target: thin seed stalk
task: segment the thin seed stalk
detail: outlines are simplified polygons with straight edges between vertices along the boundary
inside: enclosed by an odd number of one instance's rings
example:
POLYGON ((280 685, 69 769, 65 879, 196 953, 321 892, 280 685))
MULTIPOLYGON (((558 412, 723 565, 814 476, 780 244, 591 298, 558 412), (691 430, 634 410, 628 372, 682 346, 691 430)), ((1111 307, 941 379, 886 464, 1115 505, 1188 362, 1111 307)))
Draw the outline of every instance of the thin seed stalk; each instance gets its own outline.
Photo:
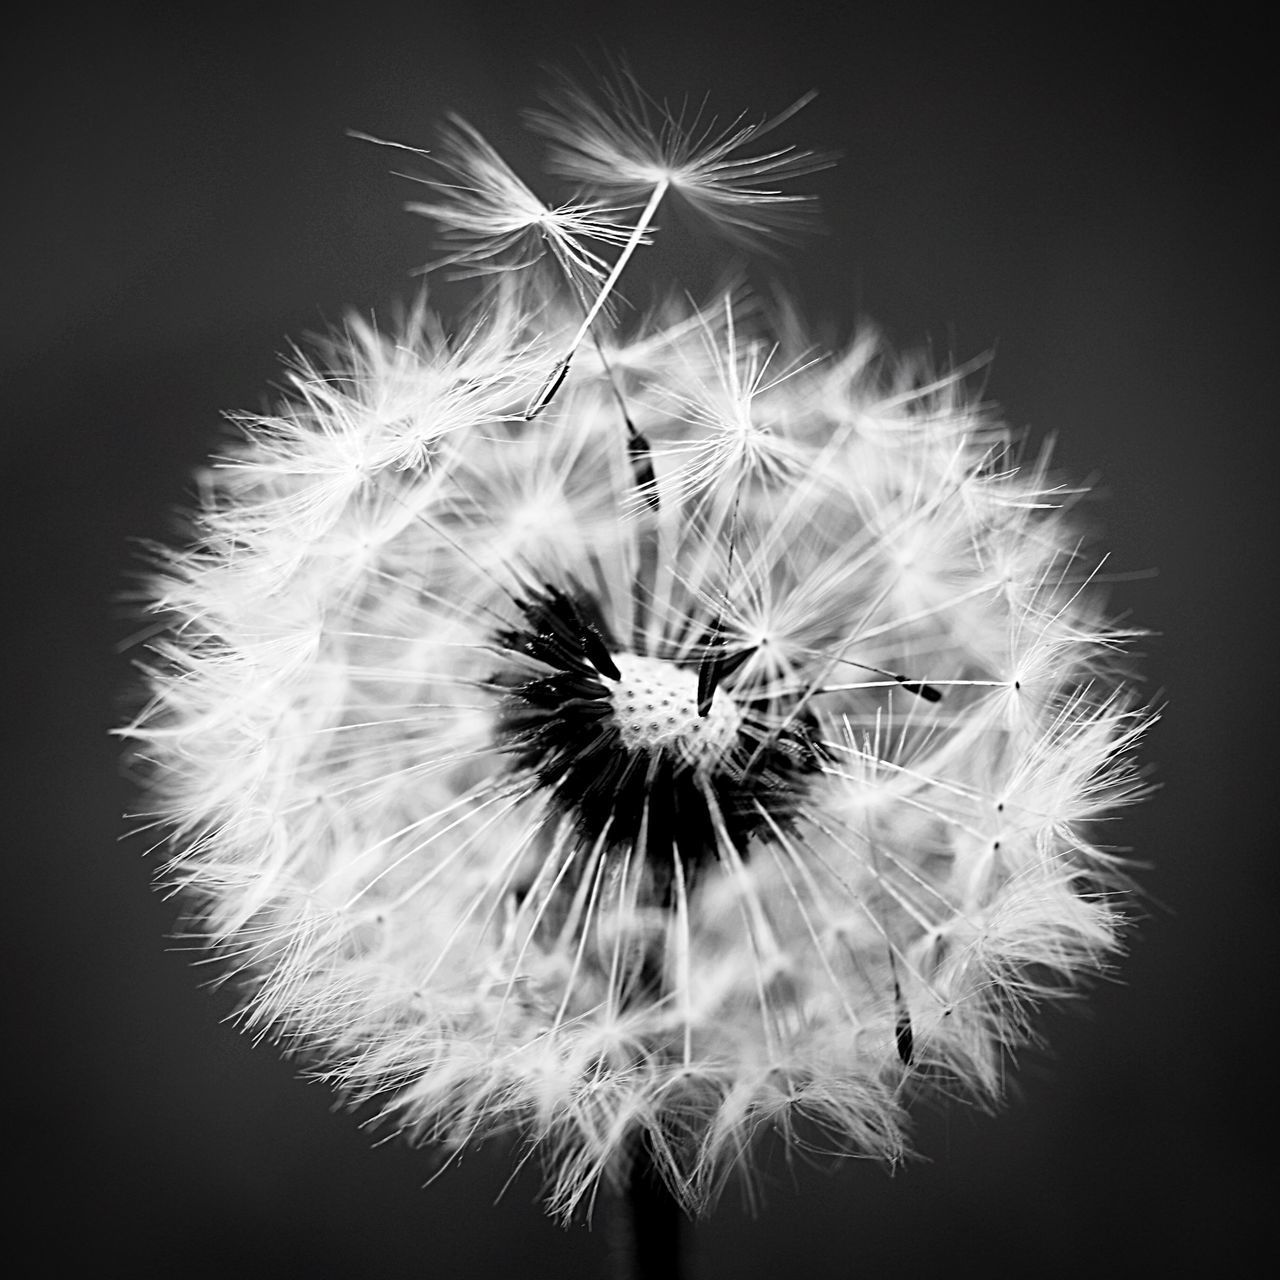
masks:
POLYGON ((570 341, 565 353, 552 369, 530 402, 525 414, 525 420, 531 420, 540 414, 551 402, 567 375, 572 358, 589 332, 594 321, 610 295, 627 263, 644 236, 671 182, 664 176, 656 185, 629 238, 576 333, 570 341))

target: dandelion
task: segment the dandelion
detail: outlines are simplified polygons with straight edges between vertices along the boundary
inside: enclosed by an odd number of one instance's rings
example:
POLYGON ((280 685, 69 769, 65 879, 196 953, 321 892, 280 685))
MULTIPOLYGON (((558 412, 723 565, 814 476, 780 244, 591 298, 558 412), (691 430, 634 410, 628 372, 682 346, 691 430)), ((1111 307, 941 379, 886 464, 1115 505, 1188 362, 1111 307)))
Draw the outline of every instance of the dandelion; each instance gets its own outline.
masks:
POLYGON ((748 1172, 757 1130, 826 1135, 833 1150, 894 1160, 903 1152, 906 1102, 933 1086, 994 1100, 1009 1051, 1030 1037, 1029 1009, 1103 967, 1118 945, 1122 867, 1096 836, 1096 821, 1140 793, 1129 756, 1143 725, 1116 664, 1126 634, 1104 617, 1071 521, 1072 494, 1053 483, 1044 456, 1020 467, 1011 434, 951 376, 893 359, 867 334, 839 352, 776 337, 740 297, 620 331, 582 287, 606 289, 654 232, 653 211, 669 187, 730 229, 762 231, 804 159, 789 149, 736 158, 769 127, 695 131, 633 109, 627 87, 600 106, 576 92, 536 122, 554 140, 553 169, 583 185, 567 206, 543 206, 472 128, 452 124, 445 155, 458 184, 423 205, 465 262, 499 278, 458 331, 420 307, 387 336, 357 324, 292 369, 292 396, 271 416, 239 419, 239 441, 207 471, 191 547, 161 552, 153 610, 169 623, 146 663, 151 702, 126 730, 148 779, 149 811, 172 843, 167 872, 244 991, 244 1025, 301 1053, 353 1104, 369 1103, 412 1138, 458 1146, 510 1130, 545 1157, 550 1210, 568 1218, 644 1154, 683 1208, 705 1210, 735 1167, 748 1172), (587 334, 593 355, 547 397, 546 371, 587 334), (624 189, 646 200, 630 226, 616 222, 624 189), (555 272, 525 272, 545 245, 555 272))

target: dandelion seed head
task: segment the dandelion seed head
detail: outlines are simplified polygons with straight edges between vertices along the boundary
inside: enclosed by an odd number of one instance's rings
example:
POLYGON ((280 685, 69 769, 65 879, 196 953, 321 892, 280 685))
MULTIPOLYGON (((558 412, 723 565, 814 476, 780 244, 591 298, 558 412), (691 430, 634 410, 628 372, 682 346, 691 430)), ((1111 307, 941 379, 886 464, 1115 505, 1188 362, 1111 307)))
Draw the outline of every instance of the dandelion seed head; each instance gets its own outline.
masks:
POLYGON ((755 1133, 825 1131, 833 1150, 896 1160, 904 1150, 908 1101, 931 1086, 988 1101, 998 1095, 1009 1051, 1031 1038, 1031 1008, 1104 968, 1119 944, 1125 889, 1123 862, 1096 838, 1097 822, 1143 793, 1130 759, 1145 722, 1118 656, 1129 634, 1108 622, 1071 517, 1074 497, 953 374, 895 358, 870 333, 828 350, 788 319, 780 336, 742 292, 697 308, 644 313, 627 329, 602 303, 654 232, 655 198, 627 225, 612 202, 630 182, 679 187, 730 224, 765 225, 779 183, 802 163, 790 150, 740 159, 761 129, 713 130, 626 97, 594 105, 572 94, 547 118, 556 167, 606 192, 544 205, 470 127, 454 123, 443 150, 451 181, 428 201, 461 263, 495 276, 473 312, 451 323, 419 304, 385 334, 357 321, 294 362, 287 399, 271 413, 237 419, 239 438, 203 475, 190 545, 160 553, 153 610, 168 623, 144 663, 151 700, 126 729, 148 781, 146 811, 172 839, 166 873, 242 994, 244 1026, 303 1056, 316 1074, 411 1137, 456 1150, 494 1132, 515 1131, 544 1156, 551 1211, 569 1217, 623 1168, 639 1133, 681 1204, 705 1210, 735 1167, 750 1173, 755 1133))

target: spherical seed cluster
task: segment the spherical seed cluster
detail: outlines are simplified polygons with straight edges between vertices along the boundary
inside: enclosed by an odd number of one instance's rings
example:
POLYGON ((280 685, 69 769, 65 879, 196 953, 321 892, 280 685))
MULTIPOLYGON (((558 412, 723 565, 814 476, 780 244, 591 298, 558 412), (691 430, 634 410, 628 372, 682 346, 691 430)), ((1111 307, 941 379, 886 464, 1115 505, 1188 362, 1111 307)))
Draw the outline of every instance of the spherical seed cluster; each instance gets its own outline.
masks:
POLYGON ((1062 490, 1039 459, 1019 467, 1009 433, 965 397, 961 381, 889 359, 868 336, 839 351, 781 344, 741 298, 612 330, 603 300, 665 199, 683 198, 738 231, 762 232, 803 157, 785 150, 741 157, 754 132, 650 130, 576 97, 544 117, 559 168, 594 186, 587 202, 546 209, 472 131, 456 132, 448 182, 427 212, 455 223, 451 260, 514 268, 455 335, 422 308, 385 338, 358 324, 293 373, 294 396, 272 416, 244 420, 242 443, 207 474, 193 547, 164 556, 154 606, 172 625, 153 645, 150 704, 128 731, 149 774, 149 812, 173 833, 169 871, 243 985, 245 1023, 278 1036, 354 1102, 372 1101, 411 1136, 458 1145, 513 1128, 545 1151, 552 1209, 566 1215, 623 1167, 639 1136, 684 1205, 705 1208, 760 1128, 813 1120, 839 1150, 896 1157, 910 1090, 933 1082, 983 1098, 997 1093, 1006 1050, 1027 1037, 1027 1006, 1097 970, 1117 944, 1116 860, 1094 841, 1092 820, 1137 794, 1127 755, 1142 724, 1115 670, 1118 633, 1092 598, 1062 490), (617 226, 610 172, 654 186, 630 228, 617 226), (617 253, 607 281, 601 244, 617 253), (601 290, 582 321, 584 290, 601 290))

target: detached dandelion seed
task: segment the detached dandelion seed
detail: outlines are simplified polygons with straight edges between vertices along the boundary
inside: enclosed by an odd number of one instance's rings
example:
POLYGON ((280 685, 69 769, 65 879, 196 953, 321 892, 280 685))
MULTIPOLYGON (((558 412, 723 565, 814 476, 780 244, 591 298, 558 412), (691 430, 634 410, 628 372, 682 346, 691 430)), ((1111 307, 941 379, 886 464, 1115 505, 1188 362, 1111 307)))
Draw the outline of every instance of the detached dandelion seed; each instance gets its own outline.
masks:
POLYGON ((794 220, 796 210, 812 206, 806 197, 756 185, 805 175, 830 161, 791 146, 746 156, 739 154, 810 101, 809 94, 776 118, 754 125, 736 124, 720 131, 699 112, 678 114, 653 100, 624 72, 607 88, 604 102, 597 101, 567 80, 551 102, 551 110, 527 112, 529 123, 554 140, 548 167, 593 189, 622 197, 641 193, 646 201, 628 240, 558 360, 526 408, 530 420, 546 408, 563 383, 572 360, 670 191, 714 220, 718 230, 747 243, 758 242, 768 233, 794 220))
POLYGON ((903 1152, 906 1099, 936 1083, 983 1101, 997 1097, 1007 1051, 1029 1038, 1028 1008, 1100 970, 1116 950, 1125 881, 1119 859, 1096 841, 1095 821, 1141 794, 1130 756, 1145 723, 1116 663, 1127 633, 1107 621, 1046 458, 1018 467, 1011 435, 951 377, 890 357, 866 334, 838 352, 775 336, 741 297, 622 329, 603 306, 624 268, 654 238, 659 202, 677 192, 720 230, 753 240, 801 206, 787 184, 819 163, 809 153, 755 146, 778 122, 719 130, 657 108, 625 78, 599 103, 573 87, 534 122, 552 140, 551 169, 578 185, 566 205, 543 205, 470 125, 450 123, 443 153, 448 178, 418 209, 439 223, 449 265, 483 272, 492 284, 456 331, 421 306, 387 336, 358 323, 293 368, 293 396, 272 416, 241 419, 239 443, 207 470, 191 548, 161 552, 153 610, 169 623, 145 663, 151 701, 126 730, 172 856, 165 869, 244 988, 244 1024, 305 1054, 322 1077, 414 1138, 453 1146, 512 1130, 545 1157, 549 1211, 568 1219, 643 1154, 681 1207, 705 1211, 765 1127, 891 1162, 903 1152))

